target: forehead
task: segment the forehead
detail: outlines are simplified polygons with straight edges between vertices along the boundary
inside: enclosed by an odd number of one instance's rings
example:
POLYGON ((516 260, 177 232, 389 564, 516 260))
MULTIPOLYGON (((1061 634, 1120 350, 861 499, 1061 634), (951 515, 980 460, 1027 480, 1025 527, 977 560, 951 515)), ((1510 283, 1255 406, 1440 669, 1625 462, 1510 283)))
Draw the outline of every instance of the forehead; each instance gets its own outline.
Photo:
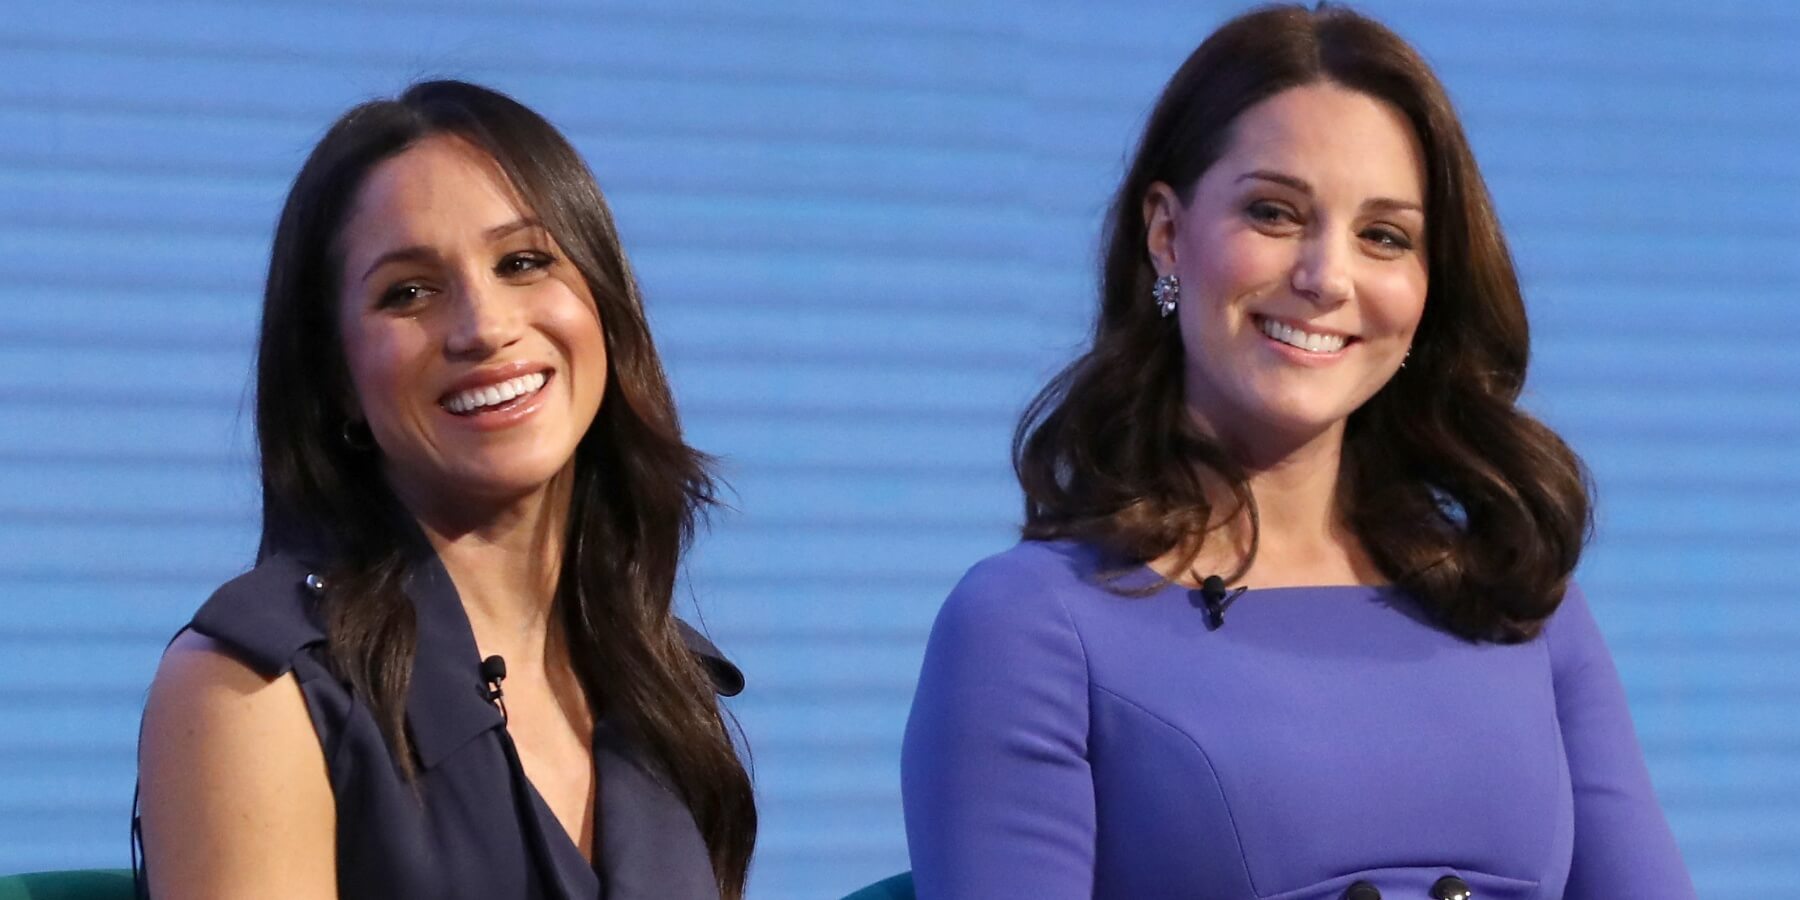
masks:
POLYGON ((1343 192, 1423 203, 1425 178, 1424 155, 1415 131, 1403 113, 1387 102, 1327 81, 1287 89, 1243 111, 1233 124, 1226 152, 1213 168, 1233 180, 1245 172, 1270 169, 1301 177, 1322 193, 1343 192))
POLYGON ((497 226, 530 217, 530 212, 492 157, 461 138, 439 135, 428 137, 372 169, 358 190, 340 236, 346 262, 377 255, 395 247, 417 245, 448 245, 467 240, 497 226))

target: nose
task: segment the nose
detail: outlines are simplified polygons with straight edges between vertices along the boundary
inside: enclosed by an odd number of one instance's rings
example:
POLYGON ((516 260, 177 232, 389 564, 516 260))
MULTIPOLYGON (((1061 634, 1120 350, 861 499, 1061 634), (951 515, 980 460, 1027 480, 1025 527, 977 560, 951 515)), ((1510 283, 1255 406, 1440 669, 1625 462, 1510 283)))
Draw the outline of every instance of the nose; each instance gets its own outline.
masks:
POLYGON ((1321 234, 1310 237, 1304 242, 1301 253, 1292 270, 1290 280, 1294 291, 1317 305, 1334 306, 1349 300, 1354 287, 1350 271, 1350 250, 1339 241, 1328 235, 1321 234))
POLYGON ((478 277, 461 279, 455 289, 452 318, 445 342, 446 354, 458 358, 479 358, 491 355, 517 340, 523 327, 522 312, 518 303, 506 296, 503 289, 478 277))

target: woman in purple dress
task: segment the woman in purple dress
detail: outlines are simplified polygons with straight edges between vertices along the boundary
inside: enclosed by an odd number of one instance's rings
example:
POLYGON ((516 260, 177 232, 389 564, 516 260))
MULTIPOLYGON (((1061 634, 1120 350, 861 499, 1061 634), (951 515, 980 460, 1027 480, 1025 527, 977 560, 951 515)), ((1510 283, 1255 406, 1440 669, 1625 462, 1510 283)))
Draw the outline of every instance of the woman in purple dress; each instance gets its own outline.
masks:
POLYGON ((1099 314, 1090 348, 1043 390, 1021 421, 1013 452, 1026 500, 1025 542, 972 568, 947 601, 933 630, 904 744, 903 779, 908 836, 920 898, 1281 898, 1689 898, 1694 891, 1653 793, 1614 667, 1572 576, 1590 523, 1587 484, 1579 460, 1556 435, 1517 407, 1529 350, 1522 295, 1486 189, 1445 91, 1416 52, 1384 26, 1344 9, 1282 6, 1253 11, 1225 25, 1195 50, 1163 91, 1109 214, 1099 314))

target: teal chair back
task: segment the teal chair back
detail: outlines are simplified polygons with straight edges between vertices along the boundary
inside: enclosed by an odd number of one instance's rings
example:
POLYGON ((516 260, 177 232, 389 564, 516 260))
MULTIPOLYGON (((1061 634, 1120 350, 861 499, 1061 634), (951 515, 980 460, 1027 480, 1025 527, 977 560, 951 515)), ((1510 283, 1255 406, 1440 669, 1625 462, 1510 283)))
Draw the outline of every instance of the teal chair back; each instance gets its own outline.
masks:
POLYGON ((134 880, 130 870, 116 870, 90 869, 43 872, 0 877, 0 900, 135 900, 134 880))
POLYGON ((842 900, 915 900, 914 886, 910 872, 904 872, 867 886, 847 896, 842 900))

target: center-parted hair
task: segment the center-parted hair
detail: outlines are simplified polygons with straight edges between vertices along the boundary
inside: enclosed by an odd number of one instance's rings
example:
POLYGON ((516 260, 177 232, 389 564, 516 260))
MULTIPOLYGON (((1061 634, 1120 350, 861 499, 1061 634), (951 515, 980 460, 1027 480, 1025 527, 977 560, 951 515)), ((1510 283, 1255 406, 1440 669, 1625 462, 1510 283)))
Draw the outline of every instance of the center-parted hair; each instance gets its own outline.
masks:
POLYGON ((1405 115, 1425 151, 1428 294, 1408 364, 1347 421, 1338 509, 1385 576, 1417 598, 1446 628, 1470 638, 1513 641, 1533 637, 1560 602, 1590 529, 1589 487, 1581 462, 1557 435, 1517 407, 1530 352, 1528 326, 1518 280, 1484 181, 1446 92, 1420 55, 1386 26, 1348 9, 1283 5, 1258 8, 1223 25, 1189 56, 1162 91, 1106 218, 1097 318, 1089 348, 1036 395, 1014 433, 1013 462, 1025 496, 1025 538, 1089 540, 1127 559, 1145 561, 1176 552, 1191 566, 1210 530, 1242 511, 1255 529, 1255 505, 1240 465, 1188 414, 1183 393, 1184 347, 1178 330, 1155 309, 1142 203, 1151 184, 1165 182, 1187 203, 1199 178, 1226 152, 1240 114, 1284 90, 1323 81, 1385 101, 1405 115), (1207 482, 1229 484, 1231 497, 1214 496, 1207 482))
POLYGON ((574 666, 591 704, 637 743, 685 802, 700 827, 724 898, 741 898, 754 840, 756 816, 750 782, 721 716, 709 677, 682 640, 671 606, 678 564, 715 492, 706 457, 684 443, 669 385, 650 336, 638 289, 596 181, 573 147, 542 117, 501 93, 453 80, 415 84, 397 99, 368 102, 344 114, 312 151, 292 186, 275 233, 257 355, 256 418, 263 493, 262 554, 294 543, 322 549, 334 560, 324 609, 331 662, 371 707, 404 769, 412 760, 404 725, 405 701, 416 648, 416 620, 401 581, 419 540, 383 475, 380 453, 342 439, 352 390, 337 325, 342 261, 341 233, 364 181, 374 168, 431 135, 455 136, 486 152, 582 276, 597 304, 607 353, 608 376, 597 418, 575 449, 572 498, 556 607, 574 666))

